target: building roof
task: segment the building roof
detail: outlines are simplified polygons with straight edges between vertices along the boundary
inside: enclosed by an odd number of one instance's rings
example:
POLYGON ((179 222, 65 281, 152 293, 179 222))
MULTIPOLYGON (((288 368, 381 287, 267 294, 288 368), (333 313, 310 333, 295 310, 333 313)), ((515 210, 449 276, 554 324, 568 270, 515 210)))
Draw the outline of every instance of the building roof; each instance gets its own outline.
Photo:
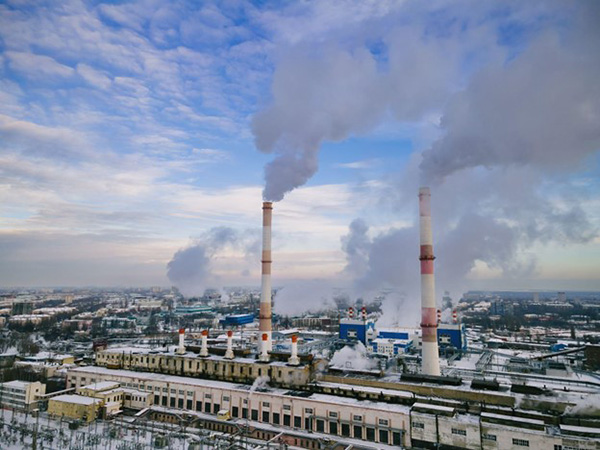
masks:
POLYGON ((9 382, 1 383, 2 387, 7 387, 15 389, 25 389, 33 382, 30 382, 15 380, 9 382))
POLYGON ((115 381, 103 381, 101 382, 94 383, 81 387, 81 389, 92 390, 90 391, 100 392, 117 388, 121 385, 119 383, 115 381))
POLYGON ((66 403, 73 403, 83 405, 90 405, 95 404, 100 402, 100 400, 94 398, 77 395, 70 394, 66 394, 51 398, 50 401, 56 401, 66 403))

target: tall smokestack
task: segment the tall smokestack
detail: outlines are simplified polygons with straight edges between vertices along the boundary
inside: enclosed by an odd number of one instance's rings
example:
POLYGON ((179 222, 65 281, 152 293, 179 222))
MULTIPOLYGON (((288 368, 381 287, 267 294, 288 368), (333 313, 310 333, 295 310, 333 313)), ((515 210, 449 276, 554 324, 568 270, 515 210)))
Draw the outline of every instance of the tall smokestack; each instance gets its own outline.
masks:
POLYGON ((262 291, 260 303, 259 320, 259 336, 262 336, 259 340, 259 353, 264 354, 266 345, 266 351, 271 351, 272 347, 271 300, 271 265, 272 261, 271 256, 271 234, 272 212, 273 207, 271 202, 263 202, 263 237, 262 260, 262 291), (267 337, 266 341, 264 338, 265 334, 267 337))
POLYGON ((428 375, 440 375, 439 358, 437 336, 437 314, 435 296, 434 263, 433 244, 431 222, 430 189, 427 187, 421 187, 419 191, 420 237, 421 292, 422 314, 421 324, 422 332, 422 373, 428 375))

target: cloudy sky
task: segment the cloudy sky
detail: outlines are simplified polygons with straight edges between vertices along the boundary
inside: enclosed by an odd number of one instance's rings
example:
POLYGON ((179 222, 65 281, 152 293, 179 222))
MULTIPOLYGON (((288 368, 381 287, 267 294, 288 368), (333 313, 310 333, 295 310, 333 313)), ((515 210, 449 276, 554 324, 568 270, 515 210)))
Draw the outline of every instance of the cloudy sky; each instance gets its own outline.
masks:
POLYGON ((389 286, 410 292, 418 283, 416 218, 418 186, 431 185, 439 289, 600 289, 600 32, 600 1, 374 1, 366 0, 294 1, 49 1, 5 0, 0 7, 0 286, 179 285, 190 292, 207 286, 258 285, 262 198, 274 201, 274 284, 306 283, 350 286, 362 292, 389 286))

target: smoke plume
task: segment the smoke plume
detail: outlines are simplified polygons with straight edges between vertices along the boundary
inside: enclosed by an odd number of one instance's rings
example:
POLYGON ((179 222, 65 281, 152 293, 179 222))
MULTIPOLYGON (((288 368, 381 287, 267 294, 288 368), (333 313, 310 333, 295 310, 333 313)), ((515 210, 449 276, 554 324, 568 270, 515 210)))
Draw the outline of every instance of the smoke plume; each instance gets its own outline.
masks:
POLYGON ((241 251, 247 256, 255 255, 258 247, 258 239, 250 232, 243 233, 228 227, 216 227, 211 229, 199 238, 192 241, 186 248, 178 250, 167 265, 167 275, 169 279, 181 292, 185 296, 201 296, 207 288, 221 288, 223 281, 215 271, 214 263, 224 249, 230 249, 241 251))
POLYGON ((342 369, 363 370, 372 370, 377 368, 377 362, 368 357, 366 348, 361 342, 357 342, 353 347, 349 346, 345 346, 341 349, 335 352, 330 361, 330 366, 342 369))
POLYGON ((389 47, 388 62, 383 69, 378 62, 378 57, 366 47, 351 50, 330 46, 311 53, 305 48, 294 48, 279 62, 274 75, 272 86, 273 101, 271 105, 254 116, 252 126, 257 148, 263 153, 275 153, 275 157, 265 168, 265 188, 262 196, 267 200, 280 201, 287 192, 306 183, 318 169, 318 153, 323 141, 341 141, 353 134, 360 134, 371 130, 391 112, 399 120, 415 120, 440 101, 453 77, 444 42, 424 41, 415 30, 400 30, 385 37, 385 44, 389 47), (428 70, 434 65, 437 70, 428 70))

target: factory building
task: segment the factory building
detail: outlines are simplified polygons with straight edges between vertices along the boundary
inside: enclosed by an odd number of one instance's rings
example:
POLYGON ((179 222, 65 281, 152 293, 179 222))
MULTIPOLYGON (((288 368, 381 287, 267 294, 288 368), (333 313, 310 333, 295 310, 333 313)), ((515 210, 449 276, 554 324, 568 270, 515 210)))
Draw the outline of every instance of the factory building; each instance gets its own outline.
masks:
POLYGON ((371 320, 367 320, 348 318, 340 319, 339 337, 341 339, 350 341, 357 340, 361 342, 365 345, 368 345, 369 341, 374 337, 375 327, 375 323, 371 320))
POLYGON ((99 410, 101 406, 101 400, 94 398, 79 395, 65 394, 50 398, 48 404, 48 414, 57 417, 62 417, 77 420, 82 420, 90 422, 96 419, 99 410))
POLYGON ((597 449, 600 433, 597 428, 584 425, 555 424, 556 417, 539 413, 513 413, 510 408, 488 407, 469 412, 462 408, 460 401, 450 402, 414 401, 414 396, 404 391, 322 382, 319 387, 324 393, 270 388, 251 390, 250 386, 221 381, 94 367, 82 367, 68 371, 67 385, 76 388, 93 378, 97 381, 118 381, 122 386, 153 395, 153 404, 161 405, 160 411, 164 414, 170 411, 180 416, 187 411, 215 415, 224 410, 229 411, 234 421, 238 420, 249 421, 253 427, 278 428, 283 432, 287 429, 298 432, 327 434, 333 440, 348 438, 379 444, 407 447, 480 449, 487 448, 519 449, 524 447, 535 448, 562 448, 597 449), (354 396, 335 395, 346 389, 354 396))

